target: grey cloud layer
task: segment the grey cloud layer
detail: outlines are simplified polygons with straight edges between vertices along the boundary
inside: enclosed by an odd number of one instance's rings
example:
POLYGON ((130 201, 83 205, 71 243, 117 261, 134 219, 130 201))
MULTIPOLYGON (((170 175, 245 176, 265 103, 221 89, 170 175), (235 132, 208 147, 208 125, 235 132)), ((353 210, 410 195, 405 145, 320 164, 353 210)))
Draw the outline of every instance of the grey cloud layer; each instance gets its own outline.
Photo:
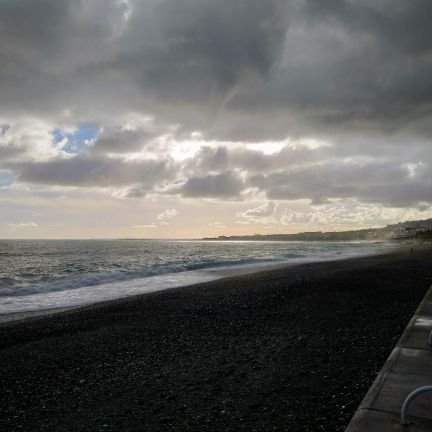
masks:
POLYGON ((333 149, 327 149, 327 152, 320 149, 311 150, 304 146, 300 147, 285 146, 281 151, 270 155, 267 155, 259 151, 251 150, 239 147, 231 149, 225 146, 219 146, 215 148, 203 146, 200 150, 196 157, 189 161, 188 165, 188 169, 192 172, 206 173, 210 172, 227 170, 235 168, 253 173, 259 172, 272 171, 283 169, 300 164, 316 162, 324 158, 332 157, 333 149))
POLYGON ((0 1, 0 120, 39 117, 53 125, 92 122, 104 128, 94 143, 79 155, 67 157, 46 148, 36 157, 33 148, 39 136, 22 133, 12 141, 0 127, 0 167, 13 173, 19 181, 52 185, 130 187, 129 196, 139 197, 158 187, 183 196, 230 199, 253 187, 271 199, 309 199, 319 203, 331 198, 351 198, 400 206, 417 205, 424 201, 431 202, 432 72, 432 4, 431 0, 145 0, 44 0, 0 1), (172 140, 186 138, 191 131, 201 131, 207 139, 264 142, 271 139, 315 137, 330 141, 334 146, 315 149, 289 146, 273 155, 225 145, 215 148, 204 145, 195 157, 176 164, 166 155, 158 137, 171 134, 172 140), (132 111, 155 117, 157 127, 131 129, 116 127, 119 118, 132 111), (144 151, 153 152, 158 158, 134 161, 106 156, 144 151), (410 173, 406 163, 417 168, 410 173), (176 123, 176 132, 168 128, 176 123))
MULTIPOLYGON (((345 153, 338 155, 337 147, 311 148, 286 146, 278 152, 268 155, 243 148, 230 149, 222 146, 216 148, 204 147, 193 157, 180 162, 160 156, 156 159, 132 160, 108 157, 93 150, 99 145, 96 139, 96 144, 77 155, 37 161, 29 160, 2 162, 0 166, 13 172, 19 181, 41 184, 86 187, 129 187, 128 197, 141 197, 152 191, 158 190, 163 193, 177 194, 190 198, 215 198, 224 199, 241 198, 242 194, 251 188, 266 195, 268 199, 281 200, 310 199, 314 204, 324 203, 333 198, 355 198, 365 202, 372 202, 399 207, 420 206, 427 202, 432 202, 432 170, 429 162, 405 163, 405 159, 413 150, 380 160, 347 158, 345 153)), ((103 136, 102 141, 108 140, 108 136, 103 136)))
POLYGON ((385 164, 370 163, 366 164, 346 163, 330 164, 316 165, 301 169, 297 169, 290 172, 279 172, 266 175, 251 176, 250 183, 260 190, 264 191, 269 199, 287 200, 309 198, 315 203, 322 203, 332 198, 355 198, 368 202, 374 202, 397 207, 401 207, 417 205, 422 202, 432 202, 432 181, 429 166, 427 171, 418 174, 414 177, 410 177, 408 170, 400 166, 392 167, 385 164))
POLYGON ((308 199, 317 204, 336 198, 356 198, 366 202, 382 203, 386 205, 400 207, 421 205, 422 202, 432 202, 432 168, 429 160, 414 164, 407 164, 406 161, 415 160, 422 147, 411 146, 392 154, 384 152, 372 160, 366 153, 348 154, 337 147, 312 148, 287 146, 278 152, 267 156, 260 152, 239 148, 231 150, 225 147, 211 148, 203 148, 194 160, 189 163, 193 166, 191 171, 204 173, 213 170, 237 170, 248 174, 243 189, 252 187, 266 194, 267 198, 278 200, 308 199))
POLYGON ((195 198, 199 197, 228 199, 231 198, 239 197, 245 186, 242 180, 238 176, 231 172, 224 172, 224 173, 199 177, 200 176, 194 176, 190 178, 179 188, 172 191, 179 193, 184 197, 195 198))
POLYGON ((179 99, 189 104, 193 101, 207 103, 212 96, 224 96, 248 73, 254 73, 262 77, 267 75, 282 46, 286 27, 286 3, 282 0, 271 0, 265 3, 258 0, 217 0, 186 0, 168 1, 157 1, 152 8, 145 2, 135 4, 136 12, 132 20, 129 35, 133 40, 143 42, 127 53, 120 53, 112 64, 121 68, 124 64, 147 91, 168 99, 179 99), (150 15, 152 20, 152 26, 142 26, 142 20, 150 15), (142 55, 136 57, 137 51, 142 55))
POLYGON ((129 153, 138 152, 143 149, 146 145, 148 146, 152 139, 156 137, 156 133, 150 130, 145 130, 141 129, 135 130, 123 130, 117 127, 111 127, 101 133, 96 139, 94 144, 91 148, 92 152, 101 154, 108 153, 129 153))
POLYGON ((210 134, 239 139, 259 136, 259 127, 280 136, 321 127, 325 129, 329 123, 342 122, 354 125, 359 121, 367 121, 371 127, 397 126, 391 119, 419 120, 429 113, 432 90, 432 32, 429 19, 432 13, 432 5, 429 0, 363 2, 350 0, 317 1, 257 0, 187 0, 111 1, 45 0, 38 2, 5 0, 0 4, 1 30, 0 55, 2 62, 0 86, 4 108, 36 108, 39 98, 44 98, 44 109, 56 110, 72 105, 94 114, 101 107, 114 112, 129 107, 151 109, 160 116, 183 123, 186 128, 202 128, 210 134), (247 124, 248 114, 259 112, 262 124, 247 124), (300 115, 305 123, 302 127, 296 122, 300 115))
POLYGON ((165 161, 153 161, 149 160, 143 161, 123 162, 118 160, 105 158, 93 159, 89 157, 73 157, 75 158, 25 164, 16 164, 11 167, 18 175, 18 179, 25 182, 66 186, 115 187, 137 184, 149 191, 156 185, 164 181, 170 180, 172 177, 170 164, 165 161))

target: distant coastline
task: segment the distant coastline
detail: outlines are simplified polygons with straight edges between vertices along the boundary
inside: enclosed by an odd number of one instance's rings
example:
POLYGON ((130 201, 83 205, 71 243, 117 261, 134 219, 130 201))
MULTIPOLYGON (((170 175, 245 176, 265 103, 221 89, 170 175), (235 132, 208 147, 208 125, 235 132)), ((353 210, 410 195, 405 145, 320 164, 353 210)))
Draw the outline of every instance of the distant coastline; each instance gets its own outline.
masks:
POLYGON ((432 241, 432 218, 427 220, 407 221, 389 225, 379 228, 365 228, 367 229, 327 232, 318 231, 310 232, 304 232, 292 234, 267 234, 239 235, 229 236, 221 235, 217 237, 205 237, 201 240, 230 240, 255 241, 259 240, 264 241, 357 241, 411 240, 420 241, 432 241), (402 230, 407 234, 403 236, 393 234, 398 233, 402 230))

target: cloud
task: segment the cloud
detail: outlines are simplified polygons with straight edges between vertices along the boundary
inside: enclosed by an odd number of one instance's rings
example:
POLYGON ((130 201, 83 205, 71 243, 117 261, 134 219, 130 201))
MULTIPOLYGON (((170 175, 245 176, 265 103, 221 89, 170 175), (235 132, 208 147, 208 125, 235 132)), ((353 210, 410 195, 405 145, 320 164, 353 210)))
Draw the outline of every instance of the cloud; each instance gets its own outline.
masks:
POLYGON ((402 207, 416 205, 423 201, 432 202, 430 167, 423 166, 421 170, 413 175, 404 165, 371 162, 367 163, 357 163, 353 160, 349 162, 339 161, 339 163, 330 162, 297 168, 287 172, 276 172, 253 176, 250 179, 251 184, 267 194, 267 198, 282 200, 309 199, 316 203, 324 202, 331 198, 356 198, 369 202, 379 202, 391 206, 402 207))
POLYGON ((283 225, 302 230, 312 229, 335 230, 358 229, 372 227, 381 227, 399 221, 425 219, 432 215, 432 206, 428 206, 422 209, 407 208, 402 210, 397 208, 385 207, 378 204, 367 204, 354 200, 334 200, 326 204, 319 207, 319 211, 312 207, 302 210, 296 210, 292 208, 287 208, 282 211, 279 222, 283 225))
POLYGON ((233 168, 237 168, 246 170, 259 172, 271 168, 272 165, 276 165, 274 157, 266 155, 259 151, 255 151, 237 146, 230 148, 226 145, 220 145, 216 147, 211 147, 204 144, 194 158, 190 160, 188 168, 193 172, 202 173, 214 172, 228 170, 233 168))
POLYGON ((209 228, 210 227, 220 229, 224 229, 228 227, 223 223, 216 221, 217 222, 212 222, 208 223, 209 228))
POLYGON ((154 223, 151 224, 137 225, 132 226, 134 227, 132 228, 137 228, 137 229, 141 228, 152 229, 159 227, 154 223))
POLYGON ((161 213, 157 215, 157 219, 160 221, 165 221, 173 218, 178 215, 178 211, 175 209, 166 209, 161 213))
POLYGON ((227 172, 219 174, 199 177, 191 177, 180 187, 176 191, 185 197, 192 198, 214 198, 227 199, 239 196, 244 187, 243 181, 235 174, 231 172, 227 172))
POLYGON ((169 224, 168 220, 172 219, 178 215, 178 211, 175 209, 166 209, 161 213, 157 215, 158 224, 161 226, 168 226, 169 224))
MULTIPOLYGON (((345 148, 332 144, 307 144, 316 141, 308 139, 286 140, 279 145, 269 142, 270 146, 281 149, 271 153, 265 153, 261 150, 251 150, 248 143, 229 146, 229 143, 214 142, 210 145, 200 141, 191 143, 199 149, 191 157, 175 161, 166 153, 175 149, 176 142, 164 141, 159 148, 157 142, 130 157, 124 153, 111 153, 110 149, 95 151, 93 144, 84 148, 77 154, 67 154, 62 149, 63 143, 54 141, 49 124, 24 122, 10 125, 0 138, 0 153, 11 148, 17 151, 0 161, 0 167, 9 178, 14 177, 16 182, 31 184, 74 187, 96 187, 114 191, 116 196, 126 196, 130 198, 141 198, 152 192, 175 194, 190 198, 208 198, 225 200, 243 196, 264 193, 269 200, 289 200, 308 199, 317 204, 340 198, 355 198, 363 201, 399 207, 418 206, 431 201, 432 180, 430 160, 431 152, 422 141, 412 142, 409 147, 399 143, 396 151, 392 151, 391 145, 383 143, 373 154, 361 143, 345 148), (30 124, 34 126, 33 132, 27 130, 30 124), (9 142, 17 144, 9 147, 9 142)), ((127 136, 130 130, 141 130, 142 122, 132 124, 125 121, 121 125, 127 136)), ((187 145, 179 142, 180 147, 187 145)))
MULTIPOLYGON (((239 143, 195 141, 175 141, 172 135, 164 140, 159 136, 144 144, 143 137, 149 130, 158 131, 159 126, 151 118, 134 115, 129 115, 118 121, 117 125, 102 127, 102 131, 90 144, 86 144, 78 153, 65 153, 63 140, 55 140, 51 123, 42 121, 26 120, 4 123, 0 137, 0 167, 8 178, 8 185, 14 182, 36 185, 103 188, 119 197, 141 198, 150 193, 175 194, 190 198, 208 198, 224 200, 264 193, 269 200, 289 200, 308 199, 317 204, 326 202, 330 199, 353 198, 367 202, 399 207, 418 206, 431 201, 431 151, 424 141, 414 140, 407 147, 404 137, 397 137, 392 144, 380 141, 373 153, 362 138, 345 148, 338 143, 323 143, 319 140, 301 138, 267 143, 275 151, 264 152, 266 143, 260 143, 259 150, 252 150, 249 143, 239 143), (168 153, 176 151, 176 144, 182 147, 195 146, 197 150, 185 159, 174 160, 168 153), (113 151, 108 137, 119 139, 119 144, 132 136, 139 139, 113 151)), ((173 128, 171 134, 177 133, 173 128)))
POLYGON ((161 133, 151 117, 140 116, 135 114, 130 114, 121 121, 114 125, 106 125, 101 132, 96 138, 90 150, 94 153, 134 153, 139 152, 143 149, 151 146, 151 141, 161 133))
POLYGON ((167 209, 157 215, 156 218, 158 220, 149 224, 138 225, 134 225, 133 228, 141 228, 152 229, 164 226, 167 226, 171 224, 167 221, 174 218, 178 215, 178 211, 175 209, 167 209))
POLYGON ((8 224, 10 227, 15 228, 37 228, 38 226, 38 224, 34 222, 23 222, 21 223, 12 223, 8 224))
POLYGON ((245 219, 242 221, 238 221, 238 223, 251 223, 270 224, 275 222, 275 218, 273 217, 275 213, 277 206, 272 200, 266 203, 254 208, 248 209, 243 212, 239 212, 236 216, 245 219))
POLYGON ((261 217, 267 217, 273 215, 275 211, 276 207, 275 203, 272 201, 270 201, 265 204, 263 204, 255 208, 249 209, 243 212, 239 213, 238 212, 238 216, 250 218, 261 217))
POLYGON ((105 157, 97 158, 86 155, 80 155, 72 158, 56 159, 47 161, 27 163, 16 163, 7 165, 15 174, 19 181, 36 184, 84 187, 118 187, 138 184, 140 188, 149 191, 159 183, 172 178, 171 164, 170 160, 138 160, 126 161, 105 157))
POLYGON ((239 1, 233 2, 226 0, 167 0, 136 3, 130 25, 128 37, 134 42, 105 64, 99 64, 98 68, 114 67, 121 70, 124 75, 138 85, 141 91, 158 100, 186 102, 190 106, 204 105, 213 114, 231 99, 241 84, 252 77, 262 79, 267 76, 283 45, 287 22, 286 17, 286 2, 282 0, 270 0, 265 5, 259 0, 239 1))
POLYGON ((2 163, 20 161, 43 161, 55 157, 59 157, 62 153, 61 144, 53 142, 53 138, 52 134, 53 124, 42 120, 28 118, 17 121, 12 121, 0 120, 0 160, 2 163))
POLYGON ((66 111, 76 119, 84 117, 89 120, 113 119, 131 110, 152 114, 170 124, 176 123, 188 130, 201 130, 218 139, 253 140, 323 131, 347 126, 357 129, 371 128, 383 132, 401 127, 401 117, 405 120, 402 127, 424 128, 430 134, 427 124, 431 95, 431 30, 428 19, 432 6, 428 0, 382 0, 377 2, 345 0, 331 2, 270 0, 265 3, 259 0, 191 0, 105 1, 51 0, 14 2, 7 0, 0 4, 0 50, 3 66, 0 77, 3 112, 39 115, 59 119, 66 111))

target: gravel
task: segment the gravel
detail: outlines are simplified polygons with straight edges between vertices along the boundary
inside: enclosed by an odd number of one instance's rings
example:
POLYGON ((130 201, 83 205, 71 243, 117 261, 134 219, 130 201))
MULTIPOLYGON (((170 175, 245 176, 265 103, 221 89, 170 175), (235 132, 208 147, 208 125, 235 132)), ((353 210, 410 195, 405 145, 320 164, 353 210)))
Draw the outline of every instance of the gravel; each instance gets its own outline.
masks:
POLYGON ((305 265, 269 272, 231 278, 200 285, 115 301, 53 315, 0 325, 0 413, 0 430, 11 431, 288 431, 343 431, 401 334, 432 281, 431 249, 411 255, 403 253, 335 262, 305 265))

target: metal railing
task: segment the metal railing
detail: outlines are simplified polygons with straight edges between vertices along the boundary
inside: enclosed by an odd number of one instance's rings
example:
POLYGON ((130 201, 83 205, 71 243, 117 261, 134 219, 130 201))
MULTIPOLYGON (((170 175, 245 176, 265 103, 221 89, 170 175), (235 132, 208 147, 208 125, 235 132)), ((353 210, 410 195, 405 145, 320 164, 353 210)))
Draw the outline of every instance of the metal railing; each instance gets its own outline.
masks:
MULTIPOLYGON (((426 385, 428 386, 423 386, 416 389, 411 392, 405 399, 401 409, 401 424, 405 426, 409 425, 409 421, 407 419, 407 412, 410 405, 413 400, 419 395, 428 392, 432 392, 432 385, 426 385)), ((429 346, 432 346, 432 330, 431 330, 428 337, 428 342, 429 346)))
POLYGON ((426 386, 420 387, 411 392, 407 397, 404 402, 401 411, 401 424, 404 425, 408 425, 409 423, 407 420, 407 411, 410 405, 414 398, 415 398, 419 395, 426 392, 432 392, 432 385, 430 385, 426 386))

